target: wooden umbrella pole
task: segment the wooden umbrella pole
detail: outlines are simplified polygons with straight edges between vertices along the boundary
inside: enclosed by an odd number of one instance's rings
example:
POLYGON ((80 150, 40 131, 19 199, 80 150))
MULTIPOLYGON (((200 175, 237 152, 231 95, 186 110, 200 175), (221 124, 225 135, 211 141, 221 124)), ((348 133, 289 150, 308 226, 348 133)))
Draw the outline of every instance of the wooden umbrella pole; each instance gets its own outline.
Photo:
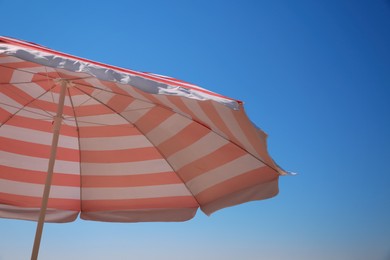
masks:
POLYGON ((59 80, 61 87, 59 100, 57 109, 57 113, 54 120, 53 127, 53 133, 50 157, 48 165, 47 175, 43 194, 42 201, 39 218, 36 231, 33 249, 32 251, 31 260, 37 260, 38 255, 45 218, 52 179, 55 161, 58 143, 60 130, 61 126, 65 95, 68 82, 67 80, 62 79, 59 80))

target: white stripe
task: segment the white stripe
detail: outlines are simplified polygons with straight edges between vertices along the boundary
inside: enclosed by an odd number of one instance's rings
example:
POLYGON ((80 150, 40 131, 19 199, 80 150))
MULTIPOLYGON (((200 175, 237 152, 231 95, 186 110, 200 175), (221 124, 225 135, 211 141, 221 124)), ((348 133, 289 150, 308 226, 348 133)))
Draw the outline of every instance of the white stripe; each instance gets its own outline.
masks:
MULTIPOLYGON (((41 96, 40 96, 38 100, 44 101, 52 103, 54 103, 56 107, 57 106, 59 98, 59 94, 58 93, 48 92, 41 96)), ((71 107, 72 105, 68 96, 65 97, 64 106, 67 107, 71 107)))
POLYGON ((40 109, 36 109, 29 107, 25 107, 25 109, 19 111, 16 115, 19 116, 28 118, 33 119, 43 120, 44 121, 53 122, 54 114, 55 113, 50 112, 46 112, 40 109))
POLYGON ((175 112, 184 116, 191 119, 192 117, 188 114, 187 114, 182 111, 167 98, 167 96, 163 95, 156 95, 155 98, 156 98, 163 104, 167 107, 171 109, 175 112))
POLYGON ((87 126, 106 125, 118 125, 129 124, 128 121, 123 118, 117 114, 103 114, 105 115, 100 115, 88 116, 78 117, 77 120, 79 126, 87 126))
POLYGON ((33 79, 33 75, 34 74, 19 70, 14 69, 10 82, 11 83, 27 82, 31 82, 32 77, 33 79))
POLYGON ((189 189, 195 195, 213 186, 240 175, 255 169, 259 168, 264 167, 264 164, 259 161, 252 156, 247 154, 239 158, 225 164, 217 168, 207 172, 185 183, 189 189))
POLYGON ((155 107, 156 105, 154 104, 139 100, 136 99, 132 101, 126 108, 125 110, 124 108, 124 112, 129 112, 139 110, 149 110, 151 108, 155 107))
POLYGON ((147 134, 148 139, 156 146, 160 145, 162 143, 170 138, 174 136, 179 132, 192 123, 192 121, 178 114, 174 114, 168 118, 153 129, 148 133, 147 134))
POLYGON ((81 150, 86 151, 94 151, 115 150, 128 149, 148 147, 152 147, 152 144, 142 135, 138 135, 136 136, 124 136, 114 137, 92 138, 80 138, 80 146, 81 150))
MULTIPOLYGON (((116 94, 107 91, 103 91, 99 89, 95 89, 91 95, 93 98, 94 99, 99 101, 104 104, 107 104, 112 98, 116 96, 116 94)), ((97 103, 99 103, 98 101, 97 103)))
POLYGON ((94 77, 89 77, 89 78, 82 80, 85 82, 90 83, 88 84, 94 87, 96 87, 100 89, 105 89, 108 87, 104 86, 104 85, 100 80, 94 77))
POLYGON ((173 167, 173 168, 177 170, 188 164, 209 154, 215 151, 228 143, 227 141, 216 134, 211 132, 194 143, 170 156, 167 160, 173 167))
MULTIPOLYGON (((0 108, 1 108, 11 114, 15 114, 19 109, 14 107, 7 104, 1 104, 0 102, 0 108)), ((1 92, 0 94, 1 95, 1 92)), ((0 98, 1 100, 1 97, 0 98)))
MULTIPOLYGON (((35 83, 22 83, 18 84, 14 84, 13 86, 33 98, 30 99, 34 99, 46 92, 46 90, 42 88, 42 87, 35 83)), ((45 94, 50 94, 50 92, 49 92, 45 94)), ((26 101, 28 101, 27 99, 26 101)))
POLYGON ((122 175, 128 175, 149 174, 163 172, 168 172, 173 171, 172 169, 166 161, 162 159, 158 159, 154 160, 149 160, 137 162, 115 163, 87 163, 81 162, 81 169, 82 175, 96 175, 100 176, 115 175, 119 176, 122 175))
POLYGON ((129 121, 129 122, 134 123, 144 116, 147 113, 155 106, 141 101, 135 100, 120 114, 129 121))
MULTIPOLYGON (((0 93, 0 105, 3 104, 20 108, 24 107, 24 109, 30 110, 31 111, 35 111, 39 114, 47 114, 44 109, 42 109, 37 105, 34 104, 34 102, 30 103, 27 107, 25 107, 24 106, 13 99, 2 93, 0 93)), ((25 85, 31 85, 30 83, 28 84, 18 84, 17 88, 24 92, 28 95, 32 95, 31 100, 25 99, 25 103, 27 103, 34 99, 35 99, 35 100, 41 100, 49 102, 53 102, 53 98, 54 96, 54 100, 58 100, 59 95, 55 93, 54 92, 52 97, 51 93, 49 92, 42 96, 37 99, 36 99, 35 98, 41 94, 42 93, 35 93, 31 90, 27 91, 30 93, 26 93, 26 89, 25 85)), ((4 106, 4 110, 5 109, 10 112, 13 111, 13 113, 19 110, 11 107, 8 107, 8 108, 4 106)), ((67 97, 65 100, 65 106, 71 107, 71 105, 70 101, 67 97)), ((52 111, 47 113, 51 113, 54 115, 52 111)), ((55 106, 58 104, 54 104, 55 106)))
POLYGON ((229 129, 230 131, 237 140, 242 144, 243 148, 244 148, 252 154, 254 155, 258 155, 257 151, 256 150, 249 141, 245 135, 236 119, 233 114, 233 111, 226 107, 218 104, 217 105, 213 103, 213 104, 221 118, 229 129))
MULTIPOLYGON (((74 127, 77 127, 77 125, 74 117, 63 117, 62 124, 65 125, 69 126, 74 127)), ((75 128, 75 132, 77 129, 75 128)), ((50 121, 53 122, 53 121, 54 120, 50 121)))
MULTIPOLYGON (((30 108, 32 107, 26 107, 22 110, 20 110, 20 104, 16 103, 14 104, 18 107, 16 107, 9 102, 6 104, 1 104, 0 102, 0 107, 8 112, 12 114, 16 114, 18 116, 27 118, 31 119, 35 119, 49 122, 53 122, 54 118, 54 113, 50 112, 46 112, 40 109, 30 108)), ((63 121, 64 126, 65 125, 72 126, 76 126, 76 123, 74 117, 65 117, 63 121)), ((1 93, 0 94, 0 100, 4 100, 1 93)))
MULTIPOLYGON (((0 151, 0 164, 6 166, 16 168, 36 171, 47 172, 49 159, 41 158, 34 157, 16 154, 3 151, 0 151)), ((59 173, 70 174, 74 174, 78 175, 80 170, 79 162, 72 162, 68 161, 56 160, 55 163, 54 172, 59 173)))
POLYGON ((168 184, 166 185, 160 185, 137 187, 111 188, 82 188, 82 196, 83 200, 104 200, 127 199, 134 199, 157 198, 179 196, 190 196, 190 193, 184 184, 168 184))
POLYGON ((10 113, 14 114, 18 111, 17 115, 19 116, 23 116, 28 118, 37 119, 48 120, 52 120, 55 114, 52 112, 41 109, 39 107, 35 108, 33 104, 33 103, 28 106, 25 107, 13 99, 2 93, 0 93, 0 107, 9 112, 10 113), (19 109, 23 108, 23 110, 19 109))
POLYGON ((10 99, 0 93, 0 101, 1 99, 0 107, 12 114, 18 113, 17 114, 18 116, 22 116, 27 118, 45 120, 50 121, 54 120, 53 119, 54 114, 49 112, 47 113, 44 111, 40 109, 30 108, 32 107, 26 107, 22 110, 19 110, 23 107, 18 103, 13 101, 15 100, 11 99, 10 99))
POLYGON ((2 93, 0 93, 0 107, 12 114, 18 111, 22 106, 21 104, 17 102, 13 99, 2 93))
MULTIPOLYGON (((51 145, 52 141, 52 133, 45 132, 36 130, 8 125, 3 125, 0 129, 0 136, 5 137, 11 139, 33 143, 47 145, 51 145)), ((58 146, 60 147, 74 149, 78 149, 78 140, 76 137, 72 137, 61 135, 60 134, 58 146)))
POLYGON ((225 138, 226 138, 226 135, 220 130, 219 129, 206 114, 200 106, 199 103, 199 101, 193 100, 185 100, 187 101, 183 102, 189 109, 199 120, 203 122, 212 129, 212 130, 225 138))
POLYGON ((81 94, 72 95, 71 97, 73 106, 75 106, 74 107, 76 111, 78 107, 82 105, 83 106, 93 105, 100 104, 100 103, 95 100, 91 97, 89 95, 83 94, 79 93, 81 94))
MULTIPOLYGON (((12 194, 16 195, 36 197, 42 197, 43 194, 44 184, 40 184, 28 183, 13 181, 0 179, 0 191, 4 193, 12 194)), ((80 187, 76 187, 60 186, 52 185, 50 189, 50 198, 70 199, 74 199, 79 200, 80 198, 80 187)))

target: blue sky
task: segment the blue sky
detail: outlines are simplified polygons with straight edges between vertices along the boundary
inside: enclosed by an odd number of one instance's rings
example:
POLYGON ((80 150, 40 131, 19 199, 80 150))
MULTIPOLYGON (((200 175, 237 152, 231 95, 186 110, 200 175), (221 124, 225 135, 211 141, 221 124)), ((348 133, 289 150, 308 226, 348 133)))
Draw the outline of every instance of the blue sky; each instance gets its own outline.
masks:
MULTIPOLYGON (((49 1, 0 1, 2 23, 0 34, 38 43, 63 52, 122 67, 176 77, 245 102, 246 110, 252 121, 269 134, 268 144, 271 155, 285 169, 299 173, 298 176, 280 178, 280 194, 273 199, 250 203, 222 210, 209 217, 199 212, 193 220, 181 223, 157 223, 117 224, 82 221, 66 224, 45 224, 39 259, 156 259, 299 260, 326 259, 349 260, 390 260, 390 121, 390 0, 269 1, 204 1, 64 1, 60 3, 49 1)), ((36 227, 34 222, 0 219, 0 260, 17 259, 29 259, 36 227)))

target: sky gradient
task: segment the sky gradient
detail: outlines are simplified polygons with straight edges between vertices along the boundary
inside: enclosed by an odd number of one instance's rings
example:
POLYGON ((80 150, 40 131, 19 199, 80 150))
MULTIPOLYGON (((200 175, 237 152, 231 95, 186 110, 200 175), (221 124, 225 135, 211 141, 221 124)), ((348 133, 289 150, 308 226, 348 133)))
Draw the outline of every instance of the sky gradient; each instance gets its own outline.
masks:
MULTIPOLYGON (((208 1, 204 0, 192 1, 65 1, 55 4, 50 1, 0 1, 2 23, 0 34, 40 44, 59 51, 117 66, 175 77, 242 101, 251 120, 268 134, 268 147, 271 155, 281 167, 300 174, 280 178, 280 194, 272 199, 249 203, 219 211, 208 218, 200 211, 193 220, 181 223, 152 223, 118 224, 84 221, 80 220, 67 224, 45 224, 39 259, 124 259, 255 260, 259 259, 274 260, 390 260, 390 101, 390 1, 385 0, 271 1, 208 1)), ((0 219, 0 260, 30 258, 36 226, 34 222, 0 219)))

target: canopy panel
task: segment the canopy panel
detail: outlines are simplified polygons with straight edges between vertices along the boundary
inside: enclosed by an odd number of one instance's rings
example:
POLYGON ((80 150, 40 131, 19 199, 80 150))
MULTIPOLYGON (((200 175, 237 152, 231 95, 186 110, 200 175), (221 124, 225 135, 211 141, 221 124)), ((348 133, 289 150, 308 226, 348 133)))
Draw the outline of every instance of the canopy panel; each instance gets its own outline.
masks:
POLYGON ((67 84, 61 126, 46 220, 52 222, 66 222, 74 220, 80 211, 83 219, 103 221, 131 222, 146 221, 181 221, 193 218, 199 206, 207 215, 222 208, 249 201, 270 198, 278 193, 278 176, 286 173, 278 167, 267 153, 266 144, 266 134, 252 124, 246 115, 241 102, 173 78, 119 68, 61 53, 38 45, 0 36, 0 154, 0 217, 34 220, 38 218, 51 148, 51 141, 60 92, 59 81, 66 80, 67 84))

